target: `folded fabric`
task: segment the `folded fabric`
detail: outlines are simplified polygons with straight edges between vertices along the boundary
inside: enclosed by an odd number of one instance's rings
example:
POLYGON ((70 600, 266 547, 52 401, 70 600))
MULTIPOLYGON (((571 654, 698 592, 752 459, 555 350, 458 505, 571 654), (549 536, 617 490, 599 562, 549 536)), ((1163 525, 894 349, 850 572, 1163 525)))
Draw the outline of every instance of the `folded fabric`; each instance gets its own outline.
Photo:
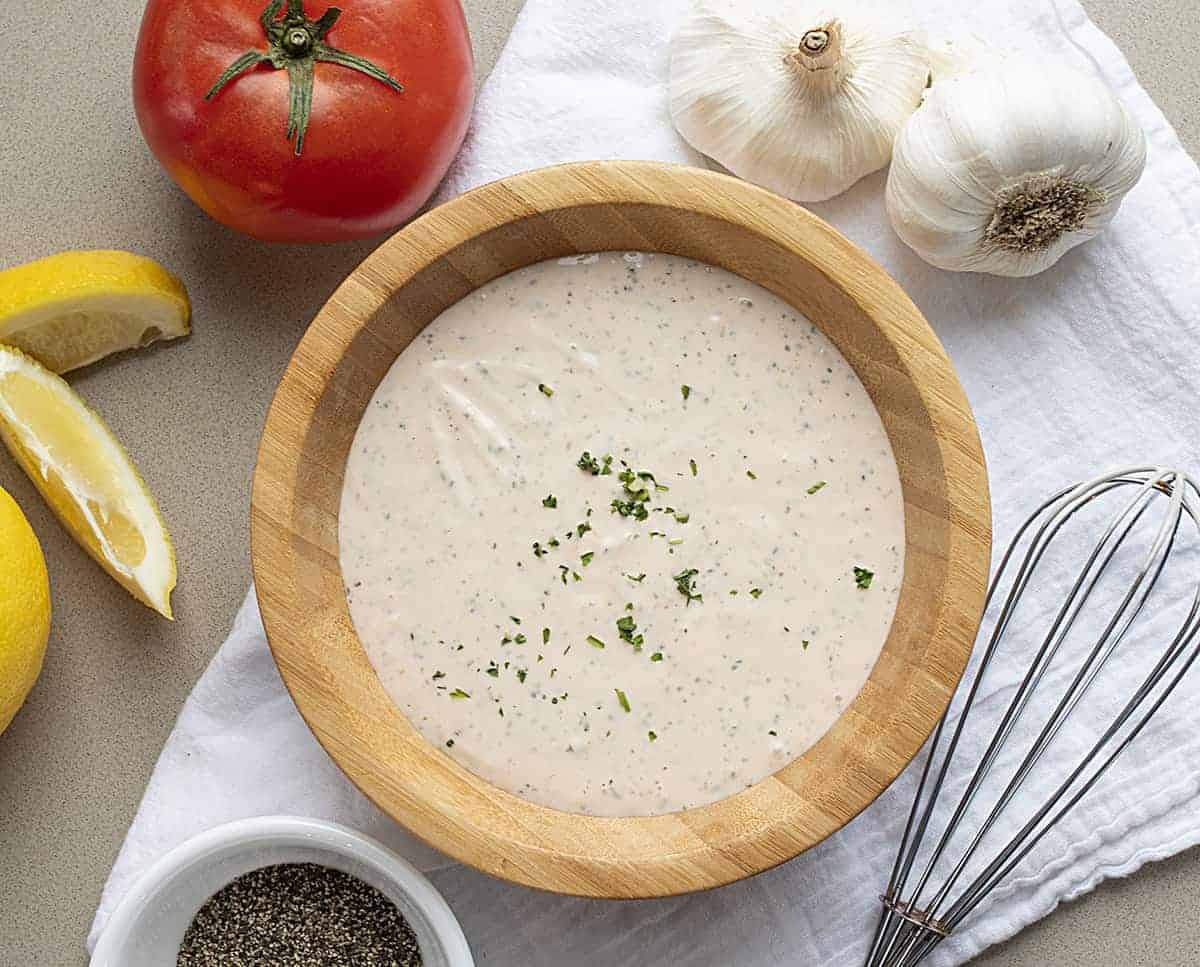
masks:
MULTIPOLYGON (((1059 486, 1107 467, 1142 461, 1196 465, 1194 402, 1200 376, 1197 287, 1200 271, 1200 173, 1115 46, 1089 21, 1075 0, 917 0, 918 13, 928 25, 973 31, 1000 45, 1100 74, 1131 109, 1149 137, 1149 167, 1108 231, 1035 279, 1021 280, 944 273, 921 262, 891 232, 883 209, 883 172, 813 209, 866 249, 900 281, 942 338, 975 408, 989 459, 998 539, 1005 539, 1023 513, 1059 486)), ((659 901, 618 903, 554 896, 492 880, 418 843, 357 793, 320 749, 295 711, 270 658, 252 594, 227 640, 192 694, 167 742, 102 898, 88 943, 93 945, 115 904, 147 863, 196 832, 235 818, 279 811, 335 819, 378 837, 425 868, 458 914, 479 960, 494 967, 549 965, 846 965, 862 961, 915 780, 912 768, 846 829, 797 859, 756 878, 708 893, 659 901)), ((688 0, 635 4, 596 0, 529 0, 479 103, 472 135, 441 197, 516 171, 566 160, 617 157, 704 163, 674 133, 666 107, 667 40, 688 0)), ((937 965, 959 964, 1093 886, 1200 841, 1200 683, 1200 677, 1185 685, 1121 763, 931 960, 937 965)), ((998 682, 1012 681, 1021 664, 1011 656, 997 670, 998 682)))

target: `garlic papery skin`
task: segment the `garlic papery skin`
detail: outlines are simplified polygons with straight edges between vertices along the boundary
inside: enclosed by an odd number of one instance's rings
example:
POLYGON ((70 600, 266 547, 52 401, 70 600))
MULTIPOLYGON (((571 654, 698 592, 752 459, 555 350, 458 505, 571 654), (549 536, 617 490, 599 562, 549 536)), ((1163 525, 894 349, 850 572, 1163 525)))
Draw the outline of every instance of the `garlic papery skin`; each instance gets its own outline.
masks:
POLYGON ((887 183, 886 202, 891 223, 902 240, 927 262, 947 270, 983 272, 1014 277, 1034 275, 1055 264, 1066 251, 1098 234, 1114 217, 1122 199, 1138 180, 1145 165, 1146 138, 1130 113, 1097 76, 1061 68, 1050 68, 1008 60, 1000 67, 937 81, 898 136, 887 183))
POLYGON ((840 0, 836 3, 807 0, 700 0, 672 38, 670 62, 670 110, 677 129, 691 145, 740 177, 799 201, 820 201, 834 196, 888 163, 896 134, 920 101, 929 73, 924 35, 901 0, 840 0))

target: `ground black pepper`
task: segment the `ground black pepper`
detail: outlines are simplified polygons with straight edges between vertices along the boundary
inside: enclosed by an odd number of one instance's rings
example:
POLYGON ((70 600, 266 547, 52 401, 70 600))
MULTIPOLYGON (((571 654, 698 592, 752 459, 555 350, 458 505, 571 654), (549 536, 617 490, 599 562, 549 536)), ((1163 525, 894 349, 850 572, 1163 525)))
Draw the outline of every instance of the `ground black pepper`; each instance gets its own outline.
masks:
POLYGON ((379 891, 353 876, 318 864, 304 863, 269 866, 242 875, 221 889, 202 906, 185 933, 177 959, 177 967, 418 967, 423 963, 414 932, 393 903, 379 891))

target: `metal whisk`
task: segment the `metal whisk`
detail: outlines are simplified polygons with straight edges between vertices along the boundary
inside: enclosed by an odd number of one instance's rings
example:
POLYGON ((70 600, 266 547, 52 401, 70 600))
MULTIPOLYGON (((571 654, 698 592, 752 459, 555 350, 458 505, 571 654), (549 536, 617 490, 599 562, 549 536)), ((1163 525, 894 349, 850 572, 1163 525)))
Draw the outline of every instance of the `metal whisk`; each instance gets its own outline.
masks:
POLYGON ((881 899, 884 907, 866 963, 867 967, 914 967, 951 934, 1081 800, 1152 719, 1200 653, 1200 509, 1197 482, 1179 470, 1144 467, 1107 474, 1064 490, 1040 506, 1022 525, 1004 554, 990 587, 980 641, 987 645, 933 734, 887 889, 881 899), (1007 648, 1029 653, 1027 670, 1018 680, 996 660, 1007 648), (1168 562, 1184 563, 1169 581, 1168 562), (1076 551, 1074 567, 1058 562, 1076 551))

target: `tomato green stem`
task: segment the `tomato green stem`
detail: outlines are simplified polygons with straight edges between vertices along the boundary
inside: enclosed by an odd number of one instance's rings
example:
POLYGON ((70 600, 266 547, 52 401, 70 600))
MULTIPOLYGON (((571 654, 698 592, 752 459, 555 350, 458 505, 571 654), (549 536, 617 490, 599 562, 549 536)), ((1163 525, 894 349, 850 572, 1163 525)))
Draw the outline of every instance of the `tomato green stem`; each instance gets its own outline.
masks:
POLYGON ((355 70, 383 83, 397 92, 403 92, 402 85, 381 68, 370 61, 327 44, 323 40, 341 15, 340 9, 331 6, 315 21, 304 14, 304 0, 289 0, 281 18, 285 0, 271 0, 259 18, 268 41, 268 50, 251 50, 240 56, 223 72, 205 96, 207 102, 237 77, 263 64, 270 64, 273 69, 287 69, 289 80, 289 108, 286 138, 295 141, 295 155, 300 156, 311 117, 315 62, 322 61, 355 70))

